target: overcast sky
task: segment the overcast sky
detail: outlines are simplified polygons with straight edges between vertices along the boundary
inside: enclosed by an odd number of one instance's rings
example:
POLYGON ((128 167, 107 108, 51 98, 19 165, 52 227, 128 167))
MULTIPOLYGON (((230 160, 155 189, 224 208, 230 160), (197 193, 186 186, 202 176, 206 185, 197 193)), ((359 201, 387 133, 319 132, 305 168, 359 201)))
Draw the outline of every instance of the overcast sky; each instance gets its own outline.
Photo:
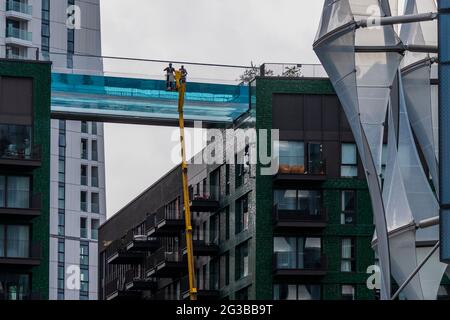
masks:
MULTIPOLYGON (((319 63, 312 49, 312 44, 318 27, 323 1, 319 0, 163 0, 101 0, 102 38, 103 55, 132 57, 167 60, 246 65, 268 62, 306 63, 319 63)), ((170 160, 173 148, 177 146, 177 128, 105 124, 106 177, 107 181, 107 213, 109 217, 176 165, 170 160)), ((127 63, 115 64, 105 62, 105 71, 117 71, 123 73, 155 74, 150 64, 127 63)), ((196 150, 189 144, 188 156, 201 150, 201 139, 196 138, 196 150)), ((213 78, 225 78, 219 71, 212 69, 207 71, 207 76, 213 78)), ((194 78, 202 78, 206 74, 197 74, 191 71, 190 76, 194 78)))

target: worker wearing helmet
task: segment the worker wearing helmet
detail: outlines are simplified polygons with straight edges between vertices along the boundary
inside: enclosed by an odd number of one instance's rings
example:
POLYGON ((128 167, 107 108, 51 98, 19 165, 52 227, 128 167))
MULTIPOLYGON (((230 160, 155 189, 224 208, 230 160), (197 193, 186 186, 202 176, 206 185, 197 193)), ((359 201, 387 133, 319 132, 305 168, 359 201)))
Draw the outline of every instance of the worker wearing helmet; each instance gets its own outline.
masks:
POLYGON ((181 83, 186 83, 186 81, 188 73, 186 69, 185 70, 184 65, 182 65, 179 71, 180 71, 181 75, 181 83))
POLYGON ((174 76, 175 70, 172 65, 172 63, 169 63, 169 66, 164 69, 164 70, 166 73, 166 84, 167 90, 171 91, 176 87, 174 86, 175 80, 174 76))

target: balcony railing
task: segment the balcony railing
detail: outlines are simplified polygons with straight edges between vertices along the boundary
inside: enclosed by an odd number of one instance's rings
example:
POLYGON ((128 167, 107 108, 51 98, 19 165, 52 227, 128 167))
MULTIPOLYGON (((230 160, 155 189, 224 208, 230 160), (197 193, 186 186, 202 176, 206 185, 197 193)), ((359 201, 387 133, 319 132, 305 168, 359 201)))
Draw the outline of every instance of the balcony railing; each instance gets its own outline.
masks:
POLYGON ((41 244, 39 243, 32 243, 28 240, 9 240, 6 249, 4 253, 0 258, 4 260, 3 263, 11 264, 16 265, 39 265, 42 253, 41 244))
POLYGON ((18 39, 31 42, 32 40, 32 32, 19 28, 17 28, 11 25, 9 25, 6 30, 6 37, 9 38, 9 37, 18 39))
POLYGON ((32 6, 25 3, 24 3, 17 1, 8 0, 6 3, 6 11, 13 11, 28 15, 32 15, 33 9, 32 11, 32 6))
POLYGON ((17 161, 41 161, 41 157, 42 153, 41 150, 41 146, 35 145, 31 147, 19 147, 15 145, 11 144, 0 149, 0 160, 17 161))
POLYGON ((156 266, 164 262, 182 262, 182 255, 178 252, 170 252, 165 248, 161 248, 158 250, 150 256, 151 260, 150 258, 151 265, 155 267, 156 266))
POLYGON ((304 175, 326 175, 326 160, 318 160, 316 161, 312 160, 308 162, 307 167, 303 164, 299 164, 291 165, 293 164, 280 163, 279 168, 279 174, 304 175))
POLYGON ((279 208, 276 204, 273 208, 273 221, 275 225, 282 226, 291 227, 302 226, 302 223, 305 223, 304 226, 313 226, 316 224, 325 225, 327 220, 326 208, 318 208, 311 210, 284 210, 279 208))
POLYGON ((320 273, 326 272, 327 265, 326 260, 326 256, 322 254, 309 253, 295 252, 276 252, 273 256, 273 266, 275 271, 281 271, 281 274, 284 270, 288 274, 300 273, 304 272, 308 274, 314 274, 314 272, 320 273))
POLYGON ((39 215, 42 207, 42 194, 31 194, 30 192, 29 197, 28 204, 24 203, 24 205, 13 205, 6 203, 0 203, 0 215, 7 215, 11 214, 12 215, 35 216, 39 215))

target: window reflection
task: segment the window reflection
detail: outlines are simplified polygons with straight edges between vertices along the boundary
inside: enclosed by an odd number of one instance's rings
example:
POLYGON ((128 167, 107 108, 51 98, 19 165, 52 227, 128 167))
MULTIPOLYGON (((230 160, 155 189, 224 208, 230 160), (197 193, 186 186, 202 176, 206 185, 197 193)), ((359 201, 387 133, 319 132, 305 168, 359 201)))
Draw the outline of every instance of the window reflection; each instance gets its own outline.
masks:
POLYGON ((8 125, 0 124, 0 158, 17 158, 30 159, 32 154, 32 143, 31 126, 13 125, 8 125))

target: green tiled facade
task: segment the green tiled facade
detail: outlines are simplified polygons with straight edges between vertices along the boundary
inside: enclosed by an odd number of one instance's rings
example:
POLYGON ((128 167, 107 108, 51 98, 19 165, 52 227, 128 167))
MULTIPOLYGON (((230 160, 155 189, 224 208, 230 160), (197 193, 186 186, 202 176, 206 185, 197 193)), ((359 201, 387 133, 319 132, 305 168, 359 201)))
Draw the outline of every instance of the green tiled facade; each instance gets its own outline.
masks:
MULTIPOLYGON (((327 256, 327 275, 321 278, 322 294, 322 299, 341 299, 341 285, 350 284, 356 286, 356 299, 374 299, 374 292, 367 289, 366 282, 368 276, 366 272, 367 267, 374 264, 374 254, 370 245, 374 230, 369 192, 365 181, 354 179, 335 179, 325 181, 321 186, 323 191, 324 205, 327 209, 328 223, 321 233, 323 253, 327 256), (340 189, 351 189, 357 191, 357 221, 355 225, 340 225, 340 189), (340 259, 341 253, 340 240, 342 236, 356 237, 356 272, 344 273, 340 271, 340 259)), ((256 299, 273 299, 273 272, 272 268, 273 238, 272 211, 273 203, 273 177, 260 175, 260 166, 258 164, 256 186, 256 205, 257 209, 255 241, 256 245, 256 264, 255 285, 256 299)), ((274 94, 284 93, 291 94, 310 94, 329 95, 334 93, 331 83, 324 79, 304 79, 256 78, 256 93, 254 97, 254 109, 257 129, 272 129, 272 99, 274 94)), ((271 147, 268 142, 268 151, 271 147)))
POLYGON ((33 194, 40 194, 42 198, 41 216, 32 219, 32 243, 40 243, 41 247, 41 255, 40 266, 32 268, 32 281, 31 288, 33 294, 37 295, 42 299, 48 299, 49 285, 49 225, 50 191, 50 110, 51 88, 51 63, 20 61, 0 60, 0 76, 13 77, 24 77, 33 79, 33 133, 34 144, 40 146, 41 150, 41 159, 42 165, 37 169, 33 170, 33 194))

